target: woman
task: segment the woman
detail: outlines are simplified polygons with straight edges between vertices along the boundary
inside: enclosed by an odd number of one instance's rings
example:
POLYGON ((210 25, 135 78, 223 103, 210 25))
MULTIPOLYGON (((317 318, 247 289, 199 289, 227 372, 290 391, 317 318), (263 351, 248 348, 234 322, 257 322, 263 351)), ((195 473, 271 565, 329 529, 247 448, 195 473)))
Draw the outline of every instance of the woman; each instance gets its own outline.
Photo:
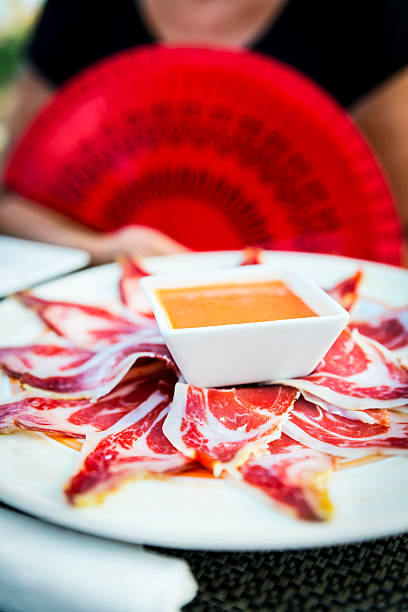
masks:
MULTIPOLYGON (((249 48, 281 60, 304 72, 323 86, 348 109, 376 150, 392 182, 402 217, 408 221, 408 83, 408 3, 404 0, 270 0, 122 0, 112 3, 108 0, 48 0, 27 52, 27 61, 18 83, 18 103, 11 125, 12 140, 18 138, 27 124, 60 84, 89 64, 122 49, 160 41, 177 44, 192 44, 249 48)), ((136 255, 161 254, 184 249, 181 245, 155 230, 135 226, 107 235, 99 234, 11 193, 3 193, 0 207, 0 228, 5 233, 82 248, 90 252, 94 262, 108 261, 120 252, 128 251, 136 255)))

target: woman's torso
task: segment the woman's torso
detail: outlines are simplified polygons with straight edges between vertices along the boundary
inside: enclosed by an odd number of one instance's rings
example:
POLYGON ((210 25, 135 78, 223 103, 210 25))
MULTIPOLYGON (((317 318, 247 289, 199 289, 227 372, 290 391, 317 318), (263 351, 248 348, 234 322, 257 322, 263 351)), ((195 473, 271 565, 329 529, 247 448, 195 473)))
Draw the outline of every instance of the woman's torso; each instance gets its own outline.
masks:
POLYGON ((236 1, 240 11, 253 7, 251 15, 231 13, 232 25, 228 26, 227 16, 217 8, 229 2, 214 0, 181 0, 186 4, 199 6, 181 21, 177 31, 177 14, 164 19, 160 17, 160 6, 176 6, 166 0, 145 0, 143 4, 133 0, 119 0, 114 3, 107 0, 49 0, 28 50, 28 57, 40 73, 57 86, 93 62, 127 48, 158 42, 164 37, 173 42, 187 42, 186 29, 196 15, 198 23, 191 40, 202 44, 198 34, 202 28, 204 40, 208 31, 213 32, 213 40, 209 43, 243 46, 276 58, 291 65, 315 80, 343 105, 348 106, 404 66, 408 56, 408 36, 402 36, 408 27, 408 3, 398 0, 270 0, 236 1), (220 13, 220 31, 213 26, 218 21, 216 12, 211 23, 211 6, 220 13), (258 5, 259 15, 253 10, 258 5))

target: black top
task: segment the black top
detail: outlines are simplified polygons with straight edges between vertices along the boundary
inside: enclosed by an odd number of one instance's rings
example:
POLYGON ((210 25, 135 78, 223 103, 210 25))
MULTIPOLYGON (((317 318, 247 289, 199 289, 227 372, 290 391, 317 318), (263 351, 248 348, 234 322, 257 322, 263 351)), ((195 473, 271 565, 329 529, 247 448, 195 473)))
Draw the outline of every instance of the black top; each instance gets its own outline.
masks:
MULTIPOLYGON (((290 64, 316 80, 346 107, 391 76, 408 63, 408 0, 290 0, 277 19, 251 48, 290 64)), ((97 60, 123 49, 155 42, 155 38, 144 22, 135 0, 48 0, 27 51, 29 60, 56 87, 86 66, 97 60)))

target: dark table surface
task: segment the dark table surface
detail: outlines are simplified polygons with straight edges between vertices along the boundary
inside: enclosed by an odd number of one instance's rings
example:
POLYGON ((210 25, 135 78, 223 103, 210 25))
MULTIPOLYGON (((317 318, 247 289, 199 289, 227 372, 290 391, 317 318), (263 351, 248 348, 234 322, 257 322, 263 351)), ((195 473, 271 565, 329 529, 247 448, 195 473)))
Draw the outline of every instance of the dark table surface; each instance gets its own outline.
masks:
POLYGON ((171 549, 151 548, 161 553, 174 555, 187 561, 199 585, 199 592, 194 601, 182 610, 194 612, 234 612, 238 611, 293 612, 321 611, 340 612, 360 612, 370 611, 403 612, 408 611, 408 534, 395 537, 345 546, 285 552, 267 552, 257 553, 241 552, 233 553, 186 551, 171 549))
MULTIPOLYGON (((322 611, 337 612, 408 612, 408 534, 351 545, 284 552, 221 552, 191 551, 154 547, 144 547, 149 550, 184 559, 189 565, 199 585, 199 590, 195 599, 182 610, 188 612, 318 612, 322 611)), ((12 509, 0 501, 0 507, 12 509)))

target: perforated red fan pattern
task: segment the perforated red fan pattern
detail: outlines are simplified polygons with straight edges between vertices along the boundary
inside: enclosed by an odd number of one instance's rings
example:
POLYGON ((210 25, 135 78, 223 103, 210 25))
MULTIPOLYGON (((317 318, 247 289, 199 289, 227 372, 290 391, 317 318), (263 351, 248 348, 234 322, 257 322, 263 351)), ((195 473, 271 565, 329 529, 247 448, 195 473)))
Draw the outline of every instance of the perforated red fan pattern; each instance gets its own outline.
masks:
POLYGON ((373 156, 345 113, 320 89, 288 67, 266 58, 245 52, 166 48, 157 46, 123 52, 84 71, 60 91, 48 107, 38 117, 11 158, 6 174, 7 184, 20 193, 96 229, 106 232, 134 222, 154 226, 194 249, 235 249, 252 243, 280 249, 335 253, 400 264, 401 232, 391 196, 373 156))

